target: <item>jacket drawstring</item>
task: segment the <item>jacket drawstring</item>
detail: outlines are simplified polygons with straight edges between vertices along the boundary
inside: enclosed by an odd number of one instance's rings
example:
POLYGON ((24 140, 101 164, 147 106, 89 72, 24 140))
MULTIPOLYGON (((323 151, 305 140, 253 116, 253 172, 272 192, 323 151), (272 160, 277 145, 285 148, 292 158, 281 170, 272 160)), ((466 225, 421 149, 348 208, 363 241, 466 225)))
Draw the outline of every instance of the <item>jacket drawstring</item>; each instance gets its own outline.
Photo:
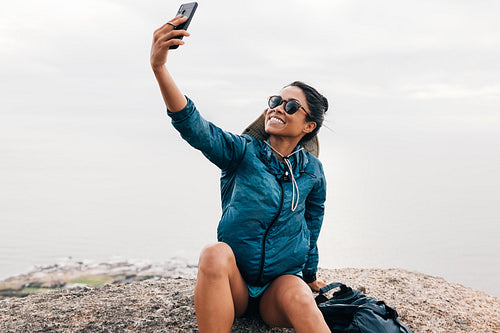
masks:
POLYGON ((292 182, 292 197, 291 212, 295 211, 299 203, 299 189, 296 181, 294 175, 291 163, 290 164, 289 158, 293 155, 299 152, 305 148, 301 148, 293 152, 287 156, 283 155, 279 152, 266 141, 264 141, 268 146, 284 160, 286 165, 287 165, 291 178, 292 182), (297 197, 295 201, 295 192, 297 193, 297 197))

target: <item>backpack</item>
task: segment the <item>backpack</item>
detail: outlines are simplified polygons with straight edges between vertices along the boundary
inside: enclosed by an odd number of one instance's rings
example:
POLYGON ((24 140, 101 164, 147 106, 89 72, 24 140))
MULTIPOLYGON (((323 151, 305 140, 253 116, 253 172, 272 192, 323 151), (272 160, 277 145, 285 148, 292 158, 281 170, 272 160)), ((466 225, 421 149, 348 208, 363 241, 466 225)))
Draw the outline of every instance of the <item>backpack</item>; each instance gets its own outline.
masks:
POLYGON ((414 333, 405 325, 399 321, 396 310, 388 306, 383 302, 367 296, 341 283, 332 283, 320 289, 320 293, 315 299, 318 306, 323 315, 328 326, 333 333, 414 333), (324 294, 329 291, 340 286, 340 290, 334 293, 329 300, 324 294))

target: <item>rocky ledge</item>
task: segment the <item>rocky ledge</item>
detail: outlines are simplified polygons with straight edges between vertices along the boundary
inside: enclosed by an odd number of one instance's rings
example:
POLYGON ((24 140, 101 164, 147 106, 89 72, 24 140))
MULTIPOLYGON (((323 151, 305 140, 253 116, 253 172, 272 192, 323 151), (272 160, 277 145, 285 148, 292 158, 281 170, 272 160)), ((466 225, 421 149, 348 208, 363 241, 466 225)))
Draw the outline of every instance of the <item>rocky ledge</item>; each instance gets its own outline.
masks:
MULTIPOLYGON (((194 275, 195 267, 186 266, 182 272, 162 271, 165 267, 153 266, 129 269, 115 265, 106 271, 103 267, 80 269, 80 282, 63 290, 54 287, 68 285, 63 279, 79 280, 76 273, 63 272, 56 267, 46 269, 44 274, 37 272, 38 280, 51 276, 51 281, 37 281, 39 289, 56 289, 48 292, 31 291, 32 295, 23 298, 9 297, 0 300, 0 332, 197 332, 193 298, 195 281, 194 275), (99 281, 105 285, 89 286, 85 281, 99 281)), ((500 300, 485 293, 445 281, 441 278, 398 269, 320 269, 319 276, 329 281, 339 281, 380 300, 397 309, 401 320, 416 332, 500 332, 500 300)), ((257 318, 244 318, 235 321, 232 332, 294 332, 290 329, 269 328, 257 318)), ((34 276, 27 276, 4 280, 0 285, 12 291, 34 276)))

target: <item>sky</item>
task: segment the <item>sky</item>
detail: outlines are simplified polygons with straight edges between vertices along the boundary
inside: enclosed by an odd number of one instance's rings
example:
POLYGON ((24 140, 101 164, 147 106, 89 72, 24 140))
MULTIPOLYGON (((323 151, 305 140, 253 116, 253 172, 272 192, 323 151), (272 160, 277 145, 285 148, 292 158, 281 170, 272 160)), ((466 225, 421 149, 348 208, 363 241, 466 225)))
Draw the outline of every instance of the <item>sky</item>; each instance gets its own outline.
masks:
MULTIPOLYGON (((327 254, 319 263, 326 267, 401 267, 457 279, 482 257, 483 275, 493 274, 492 280, 476 287, 484 289, 500 277, 499 265, 500 173, 500 40, 499 2, 493 1, 238 1, 200 1, 185 45, 169 53, 167 65, 182 91, 192 99, 205 117, 225 129, 239 134, 266 106, 266 98, 296 79, 312 84, 329 99, 330 107, 320 137, 320 154, 329 184, 325 223, 320 240, 320 249, 327 254), (365 245, 359 250, 354 239, 365 245)), ((4 231, 0 260, 4 266, 33 252, 53 246, 56 238, 59 245, 47 257, 93 244, 103 252, 133 256, 139 244, 162 243, 166 253, 190 256, 214 238, 220 212, 218 170, 181 140, 171 126, 148 60, 153 31, 175 15, 180 3, 171 1, 0 1, 0 230, 4 231)))

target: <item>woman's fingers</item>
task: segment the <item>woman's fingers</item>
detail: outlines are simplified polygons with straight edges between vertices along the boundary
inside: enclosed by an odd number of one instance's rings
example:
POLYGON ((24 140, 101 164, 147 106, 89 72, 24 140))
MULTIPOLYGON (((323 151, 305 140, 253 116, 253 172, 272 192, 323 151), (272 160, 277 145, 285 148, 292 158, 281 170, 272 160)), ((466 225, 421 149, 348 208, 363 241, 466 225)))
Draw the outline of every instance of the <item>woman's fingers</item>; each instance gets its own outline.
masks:
POLYGON ((173 24, 173 25, 177 26, 187 21, 188 17, 184 16, 183 16, 180 14, 166 24, 170 25, 173 24), (169 23, 171 24, 168 24, 169 23))
POLYGON ((170 38, 172 39, 167 39, 169 40, 162 41, 160 45, 161 49, 168 50, 171 46, 176 45, 182 45, 186 43, 182 40, 178 38, 170 38))
POLYGON ((163 66, 165 63, 167 58, 167 54, 170 47, 176 45, 182 45, 185 43, 178 37, 185 36, 191 36, 188 32, 184 30, 175 30, 175 27, 183 23, 187 20, 187 17, 183 17, 182 15, 178 15, 173 19, 166 23, 161 27, 156 30, 153 35, 153 44, 151 50, 151 64, 154 68, 163 66))
POLYGON ((321 288, 326 286, 327 284, 325 280, 323 279, 318 279, 313 282, 309 283, 308 282, 309 287, 314 291, 318 292, 320 289, 321 288))
POLYGON ((154 32, 153 37, 153 42, 164 41, 171 39, 175 37, 184 36, 191 36, 188 32, 184 30, 175 30, 173 25, 177 26, 183 23, 187 20, 187 17, 178 16, 174 19, 168 22, 154 32))
POLYGON ((176 37, 184 36, 186 37, 190 36, 190 34, 184 30, 174 30, 164 35, 161 40, 159 40, 156 42, 161 50, 166 49, 168 50, 171 46, 176 45, 182 45, 185 43, 181 39, 176 37))
POLYGON ((173 28, 172 25, 172 24, 176 26, 177 25, 179 25, 176 22, 177 20, 183 18, 181 14, 179 14, 179 15, 167 22, 158 29, 159 30, 161 30, 169 27, 169 26, 173 28))
POLYGON ((169 40, 173 38, 183 36, 187 37, 191 35, 186 31, 184 30, 172 30, 164 35, 160 40, 164 41, 169 40))
POLYGON ((158 29, 159 31, 163 32, 167 32, 175 29, 175 27, 187 21, 188 18, 183 16, 179 14, 178 16, 164 24, 163 26, 158 29))
POLYGON ((327 286, 326 280, 322 279, 319 279, 318 282, 318 286, 321 288, 327 286))

